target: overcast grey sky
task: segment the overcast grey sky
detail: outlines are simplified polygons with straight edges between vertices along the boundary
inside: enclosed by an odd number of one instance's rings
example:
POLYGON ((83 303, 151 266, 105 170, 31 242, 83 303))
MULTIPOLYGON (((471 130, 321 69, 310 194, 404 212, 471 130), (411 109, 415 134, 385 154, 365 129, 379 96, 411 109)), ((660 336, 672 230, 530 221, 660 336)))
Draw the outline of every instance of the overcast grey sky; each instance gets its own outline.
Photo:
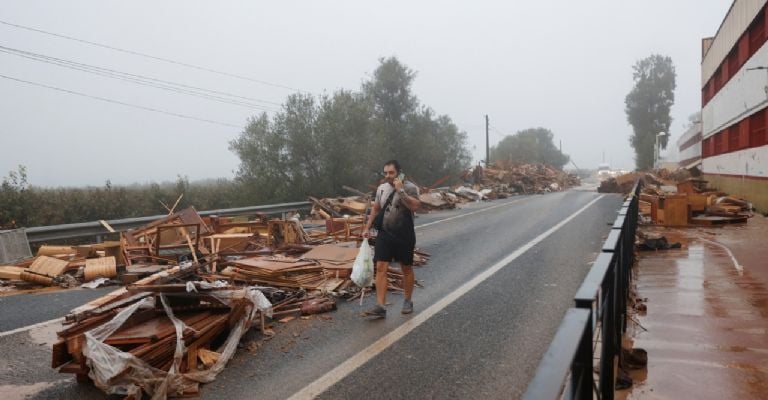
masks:
MULTIPOLYGON (((418 73, 413 89, 423 104, 451 117, 468 134, 476 161, 485 156, 484 114, 490 115, 492 146, 506 133, 537 126, 548 127, 579 167, 596 168, 603 150, 614 167, 630 169, 635 165, 628 140, 631 130, 624 113, 624 98, 632 86, 631 67, 636 60, 655 53, 672 56, 677 72, 677 91, 673 113, 672 141, 679 137, 690 114, 700 110, 700 39, 715 34, 732 1, 728 0, 544 1, 279 1, 52 1, 29 0, 0 2, 0 20, 78 38, 223 71, 313 93, 331 93, 338 88, 357 89, 376 67, 378 58, 394 55, 418 73)), ((164 91, 0 53, 0 75, 165 111, 232 124, 234 128, 126 107, 0 78, 0 176, 25 164, 31 184, 43 186, 102 185, 108 179, 117 184, 170 180, 181 174, 192 180, 233 176, 239 161, 228 149, 228 142, 239 134, 248 117, 259 110, 164 91)), ((0 24, 0 46, 279 103, 292 91, 156 61, 0 24)))

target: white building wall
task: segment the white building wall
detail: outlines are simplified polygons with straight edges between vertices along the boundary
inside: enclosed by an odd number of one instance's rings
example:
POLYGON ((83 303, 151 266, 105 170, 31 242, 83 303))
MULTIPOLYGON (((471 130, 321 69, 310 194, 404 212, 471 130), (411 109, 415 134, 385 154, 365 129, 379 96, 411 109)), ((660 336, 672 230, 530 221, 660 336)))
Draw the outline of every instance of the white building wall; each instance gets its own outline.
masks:
POLYGON ((681 162, 683 161, 690 160, 696 158, 701 158, 701 142, 698 143, 679 152, 679 156, 678 157, 681 162))
POLYGON ((676 144, 678 149, 680 163, 686 161, 696 158, 700 158, 702 153, 701 144, 701 139, 700 139, 692 145, 683 149, 681 147, 692 139, 697 135, 701 133, 701 129, 702 125, 701 122, 696 122, 677 140, 676 144))
POLYGON ((768 70, 747 70, 748 68, 768 66, 768 44, 764 44, 744 65, 737 73, 706 105, 702 110, 703 138, 707 138, 723 129, 765 107, 768 102, 768 97, 766 93, 768 82, 768 70))
POLYGON ((759 147, 747 149, 715 156, 704 158, 702 162, 702 168, 704 173, 734 175, 738 176, 745 175, 755 177, 768 178, 768 145, 759 147))
POLYGON ((706 84, 737 42, 742 34, 748 27, 751 22, 768 0, 735 0, 720 27, 712 44, 706 54, 702 62, 702 88, 706 84))

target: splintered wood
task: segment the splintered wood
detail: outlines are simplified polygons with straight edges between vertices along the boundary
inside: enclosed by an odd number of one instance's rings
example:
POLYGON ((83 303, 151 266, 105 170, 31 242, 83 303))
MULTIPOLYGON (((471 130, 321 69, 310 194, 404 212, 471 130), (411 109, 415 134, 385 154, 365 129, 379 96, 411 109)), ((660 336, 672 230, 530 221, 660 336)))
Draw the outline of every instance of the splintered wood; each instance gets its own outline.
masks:
POLYGON ((233 353, 222 350, 237 342, 256 315, 264 313, 269 304, 257 304, 251 289, 220 285, 207 285, 203 282, 169 284, 165 282, 188 278, 200 279, 198 265, 186 268, 178 268, 153 275, 138 284, 109 294, 73 311, 64 320, 70 325, 58 333, 59 341, 53 345, 52 366, 61 372, 76 374, 80 380, 95 379, 102 389, 135 386, 148 394, 156 395, 158 389, 153 382, 168 375, 179 374, 181 379, 172 381, 180 386, 168 388, 167 396, 197 394, 197 379, 186 379, 186 374, 207 374, 212 379, 218 371, 210 369, 218 362, 226 362, 233 353), (115 371, 110 363, 118 362, 107 357, 119 357, 123 371, 115 371), (184 345, 182 354, 177 354, 180 340, 184 345), (111 374, 106 381, 101 380, 107 370, 111 374), (98 346, 106 346, 112 350, 97 350, 98 346), (140 372, 145 366, 153 369, 140 372), (97 332, 88 337, 87 332, 97 332), (191 284, 195 290, 188 291, 191 284))
MULTIPOLYGON (((79 381, 91 381, 106 393, 134 393, 135 398, 197 395, 199 382, 212 381, 236 351, 238 341, 255 321, 264 335, 274 335, 266 326, 268 320, 286 322, 336 310, 336 298, 355 298, 364 292, 349 279, 361 244, 366 211, 370 204, 369 196, 312 200, 322 221, 301 223, 292 212, 284 219, 270 219, 265 215, 203 218, 192 207, 176 212, 140 227, 120 233, 120 241, 74 246, 41 246, 36 257, 0 267, 0 279, 9 280, 15 285, 76 285, 101 278, 116 279, 127 285, 76 308, 64 317, 64 329, 58 332, 58 341, 52 346, 51 365, 60 372, 75 374, 79 381)), ((388 290, 403 291, 403 274, 393 267, 388 282, 388 290)), ((425 265, 430 256, 417 248, 414 254, 414 266, 425 265)), ((444 208, 437 198, 458 196, 431 193, 429 207, 444 208)), ((368 242, 375 243, 375 234, 368 242)))
POLYGON ((245 281, 255 284, 261 284, 282 287, 317 289, 327 277, 322 268, 318 263, 310 261, 301 261, 296 259, 284 257, 254 257, 233 262, 233 266, 229 267, 222 271, 222 275, 228 276, 236 280, 245 281))
POLYGON ((102 258, 86 259, 85 263, 84 276, 85 281, 90 281, 99 277, 112 278, 117 277, 117 267, 115 257, 104 257, 102 258))
MULTIPOLYGON (((643 180, 644 184, 642 192, 639 197, 639 212, 642 222, 658 225, 669 226, 706 225, 718 225, 736 223, 746 223, 753 215, 752 206, 748 201, 730 196, 726 193, 707 187, 707 181, 701 179, 689 178, 676 182, 660 178, 653 174, 647 173, 643 174, 636 173, 618 177, 613 182, 620 182, 623 188, 638 179, 643 180)), ((660 176, 671 176, 668 172, 661 170, 660 176)))
POLYGON ((503 197, 509 194, 526 194, 541 193, 564 190, 569 187, 580 186, 580 179, 575 175, 566 173, 559 169, 549 165, 541 164, 531 164, 517 163, 506 160, 495 161, 489 168, 476 167, 464 173, 462 179, 477 186, 476 190, 486 189, 492 197, 503 197))
POLYGON ((20 279, 45 285, 51 285, 56 277, 57 277, 63 273, 69 263, 66 261, 60 260, 56 258, 45 256, 40 256, 26 269, 20 274, 20 279))

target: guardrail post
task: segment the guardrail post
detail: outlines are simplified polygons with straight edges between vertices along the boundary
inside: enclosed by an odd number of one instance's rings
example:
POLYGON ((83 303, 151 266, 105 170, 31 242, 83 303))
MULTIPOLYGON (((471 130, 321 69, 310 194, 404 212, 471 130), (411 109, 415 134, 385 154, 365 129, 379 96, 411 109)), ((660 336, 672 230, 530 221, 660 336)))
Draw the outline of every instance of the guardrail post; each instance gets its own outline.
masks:
POLYGON ((612 400, 614 397, 615 379, 616 337, 616 300, 617 290, 615 257, 609 270, 608 268, 605 291, 606 290, 604 309, 602 314, 601 335, 602 343, 601 348, 599 384, 600 392, 600 398, 606 400, 612 400))
POLYGON ((592 341, 594 333, 593 329, 592 318, 593 311, 590 310, 589 319, 586 324, 573 362, 571 368, 571 386, 573 391, 572 398, 577 399, 593 399, 593 364, 592 341))

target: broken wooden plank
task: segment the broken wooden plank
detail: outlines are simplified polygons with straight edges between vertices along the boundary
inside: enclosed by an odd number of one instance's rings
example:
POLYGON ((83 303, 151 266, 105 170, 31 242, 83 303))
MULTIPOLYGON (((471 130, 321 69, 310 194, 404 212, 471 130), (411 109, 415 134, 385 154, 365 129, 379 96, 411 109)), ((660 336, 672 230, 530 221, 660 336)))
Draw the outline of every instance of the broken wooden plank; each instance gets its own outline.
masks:
POLYGON ((99 277, 109 278, 113 278, 117 276, 116 259, 112 256, 110 257, 94 258, 85 260, 85 264, 84 277, 85 281, 90 281, 99 277))
POLYGON ((47 256, 38 256, 30 266, 21 273, 20 278, 26 281, 47 285, 51 285, 54 278, 62 274, 66 269, 69 261, 59 260, 59 259, 47 256))
POLYGON ((0 266, 0 279, 17 280, 21 280, 21 274, 26 268, 14 266, 0 266))
POLYGON ((206 368, 212 367, 218 360, 221 354, 204 348, 199 348, 197 351, 197 355, 200 360, 206 368))

